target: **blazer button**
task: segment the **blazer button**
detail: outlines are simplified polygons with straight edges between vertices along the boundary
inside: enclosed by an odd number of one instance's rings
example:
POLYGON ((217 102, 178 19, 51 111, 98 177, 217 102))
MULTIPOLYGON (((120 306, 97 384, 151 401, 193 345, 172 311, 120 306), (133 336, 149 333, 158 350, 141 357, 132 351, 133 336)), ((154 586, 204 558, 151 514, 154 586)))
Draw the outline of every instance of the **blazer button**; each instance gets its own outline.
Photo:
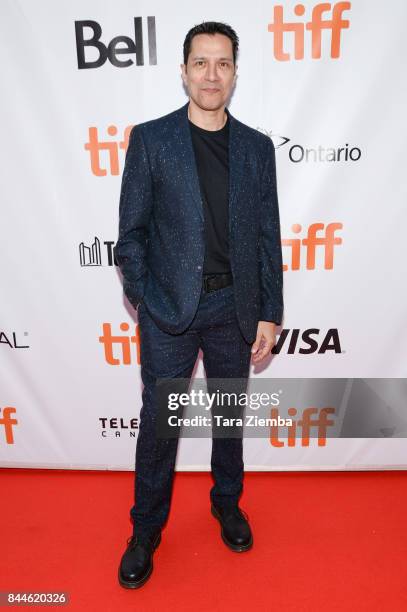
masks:
POLYGON ((197 266, 197 269, 200 270, 202 269, 202 266, 197 266))

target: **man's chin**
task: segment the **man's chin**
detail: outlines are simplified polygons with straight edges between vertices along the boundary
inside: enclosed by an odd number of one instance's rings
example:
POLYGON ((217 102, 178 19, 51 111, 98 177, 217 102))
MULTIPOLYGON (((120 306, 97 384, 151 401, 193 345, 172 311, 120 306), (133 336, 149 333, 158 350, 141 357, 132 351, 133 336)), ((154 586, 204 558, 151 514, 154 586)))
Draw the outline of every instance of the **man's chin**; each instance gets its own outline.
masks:
POLYGON ((210 111, 214 111, 222 108, 225 104, 223 100, 219 98, 215 100, 208 100, 206 96, 204 99, 199 99, 199 101, 195 103, 203 110, 210 111))

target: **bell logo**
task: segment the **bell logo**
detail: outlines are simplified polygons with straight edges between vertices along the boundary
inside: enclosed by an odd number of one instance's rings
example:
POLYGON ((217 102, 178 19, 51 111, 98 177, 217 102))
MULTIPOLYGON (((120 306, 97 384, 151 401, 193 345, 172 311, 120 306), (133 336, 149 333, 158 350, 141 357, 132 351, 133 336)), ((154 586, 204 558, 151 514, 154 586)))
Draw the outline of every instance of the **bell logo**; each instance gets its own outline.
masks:
MULTIPOLYGON (((136 65, 141 66, 145 65, 144 55, 143 26, 141 17, 134 17, 134 40, 128 36, 120 35, 113 38, 109 43, 105 44, 101 41, 102 31, 101 25, 97 21, 89 20, 75 21, 75 30, 77 57, 78 69, 97 69, 104 65, 107 60, 114 66, 120 68, 126 68, 134 64, 134 60, 128 57, 121 59, 120 56, 135 55, 136 65), (97 59, 93 61, 85 57, 85 48, 90 48, 99 55, 97 59), (85 29, 91 32, 90 37, 85 37, 85 29)), ((157 59, 155 16, 147 16, 147 28, 149 63, 151 65, 157 65, 157 59)))
POLYGON ((3 426, 4 430, 5 440, 7 444, 14 444, 13 429, 13 425, 17 425, 18 423, 17 419, 11 417, 11 414, 16 413, 16 409, 13 407, 5 407, 1 410, 0 408, 0 426, 3 426))
MULTIPOLYGON (((311 31, 311 55, 312 59, 321 59, 321 46, 322 30, 330 30, 331 34, 330 57, 336 59, 340 57, 340 51, 341 33, 342 29, 349 28, 349 20, 343 20, 342 15, 344 11, 350 10, 351 6, 351 2, 339 2, 333 5, 332 14, 332 18, 323 19, 322 15, 327 12, 331 12, 332 3, 321 3, 314 6, 312 12, 311 21, 305 22, 285 22, 283 14, 284 9, 283 5, 278 5, 274 6, 273 18, 273 23, 268 24, 268 31, 274 33, 274 57, 279 61, 289 61, 292 55, 284 50, 285 32, 292 32, 294 35, 294 60, 300 60, 304 59, 304 30, 311 31)), ((301 18, 305 12, 305 6, 302 4, 297 4, 294 8, 294 14, 301 18)))

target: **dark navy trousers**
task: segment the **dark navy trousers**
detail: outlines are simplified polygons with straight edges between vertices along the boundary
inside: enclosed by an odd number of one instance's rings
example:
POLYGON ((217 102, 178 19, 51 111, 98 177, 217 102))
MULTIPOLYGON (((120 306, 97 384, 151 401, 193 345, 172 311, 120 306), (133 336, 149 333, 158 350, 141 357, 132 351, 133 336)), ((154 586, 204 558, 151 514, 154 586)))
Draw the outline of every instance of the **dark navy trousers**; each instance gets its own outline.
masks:
MULTIPOLYGON (((178 442, 178 438, 165 439, 156 436, 157 400, 155 385, 157 378, 191 378, 199 350, 202 350, 206 378, 235 378, 248 379, 251 356, 251 345, 246 342, 239 328, 235 309, 233 284, 223 288, 207 293, 202 290, 196 314, 188 328, 182 334, 169 334, 160 329, 152 318, 143 302, 137 307, 140 339, 141 378, 143 383, 142 402, 136 451, 135 476, 135 502, 130 511, 135 533, 148 535, 157 528, 163 528, 169 512, 178 442)), ((212 437, 211 467, 214 483, 210 491, 210 499, 219 506, 237 503, 243 489, 243 438, 224 438, 212 437)))

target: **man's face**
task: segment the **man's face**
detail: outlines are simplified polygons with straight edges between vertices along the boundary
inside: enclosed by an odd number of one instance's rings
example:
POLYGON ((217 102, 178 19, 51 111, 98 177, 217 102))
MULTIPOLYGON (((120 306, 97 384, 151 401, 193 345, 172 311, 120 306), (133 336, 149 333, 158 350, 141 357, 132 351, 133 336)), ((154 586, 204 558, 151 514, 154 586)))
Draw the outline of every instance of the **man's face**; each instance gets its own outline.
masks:
POLYGON ((181 64, 183 81, 188 90, 190 98, 201 108, 205 110, 216 110, 226 105, 235 81, 235 67, 233 61, 233 52, 232 41, 225 35, 218 33, 214 34, 200 34, 193 37, 187 65, 181 64))

